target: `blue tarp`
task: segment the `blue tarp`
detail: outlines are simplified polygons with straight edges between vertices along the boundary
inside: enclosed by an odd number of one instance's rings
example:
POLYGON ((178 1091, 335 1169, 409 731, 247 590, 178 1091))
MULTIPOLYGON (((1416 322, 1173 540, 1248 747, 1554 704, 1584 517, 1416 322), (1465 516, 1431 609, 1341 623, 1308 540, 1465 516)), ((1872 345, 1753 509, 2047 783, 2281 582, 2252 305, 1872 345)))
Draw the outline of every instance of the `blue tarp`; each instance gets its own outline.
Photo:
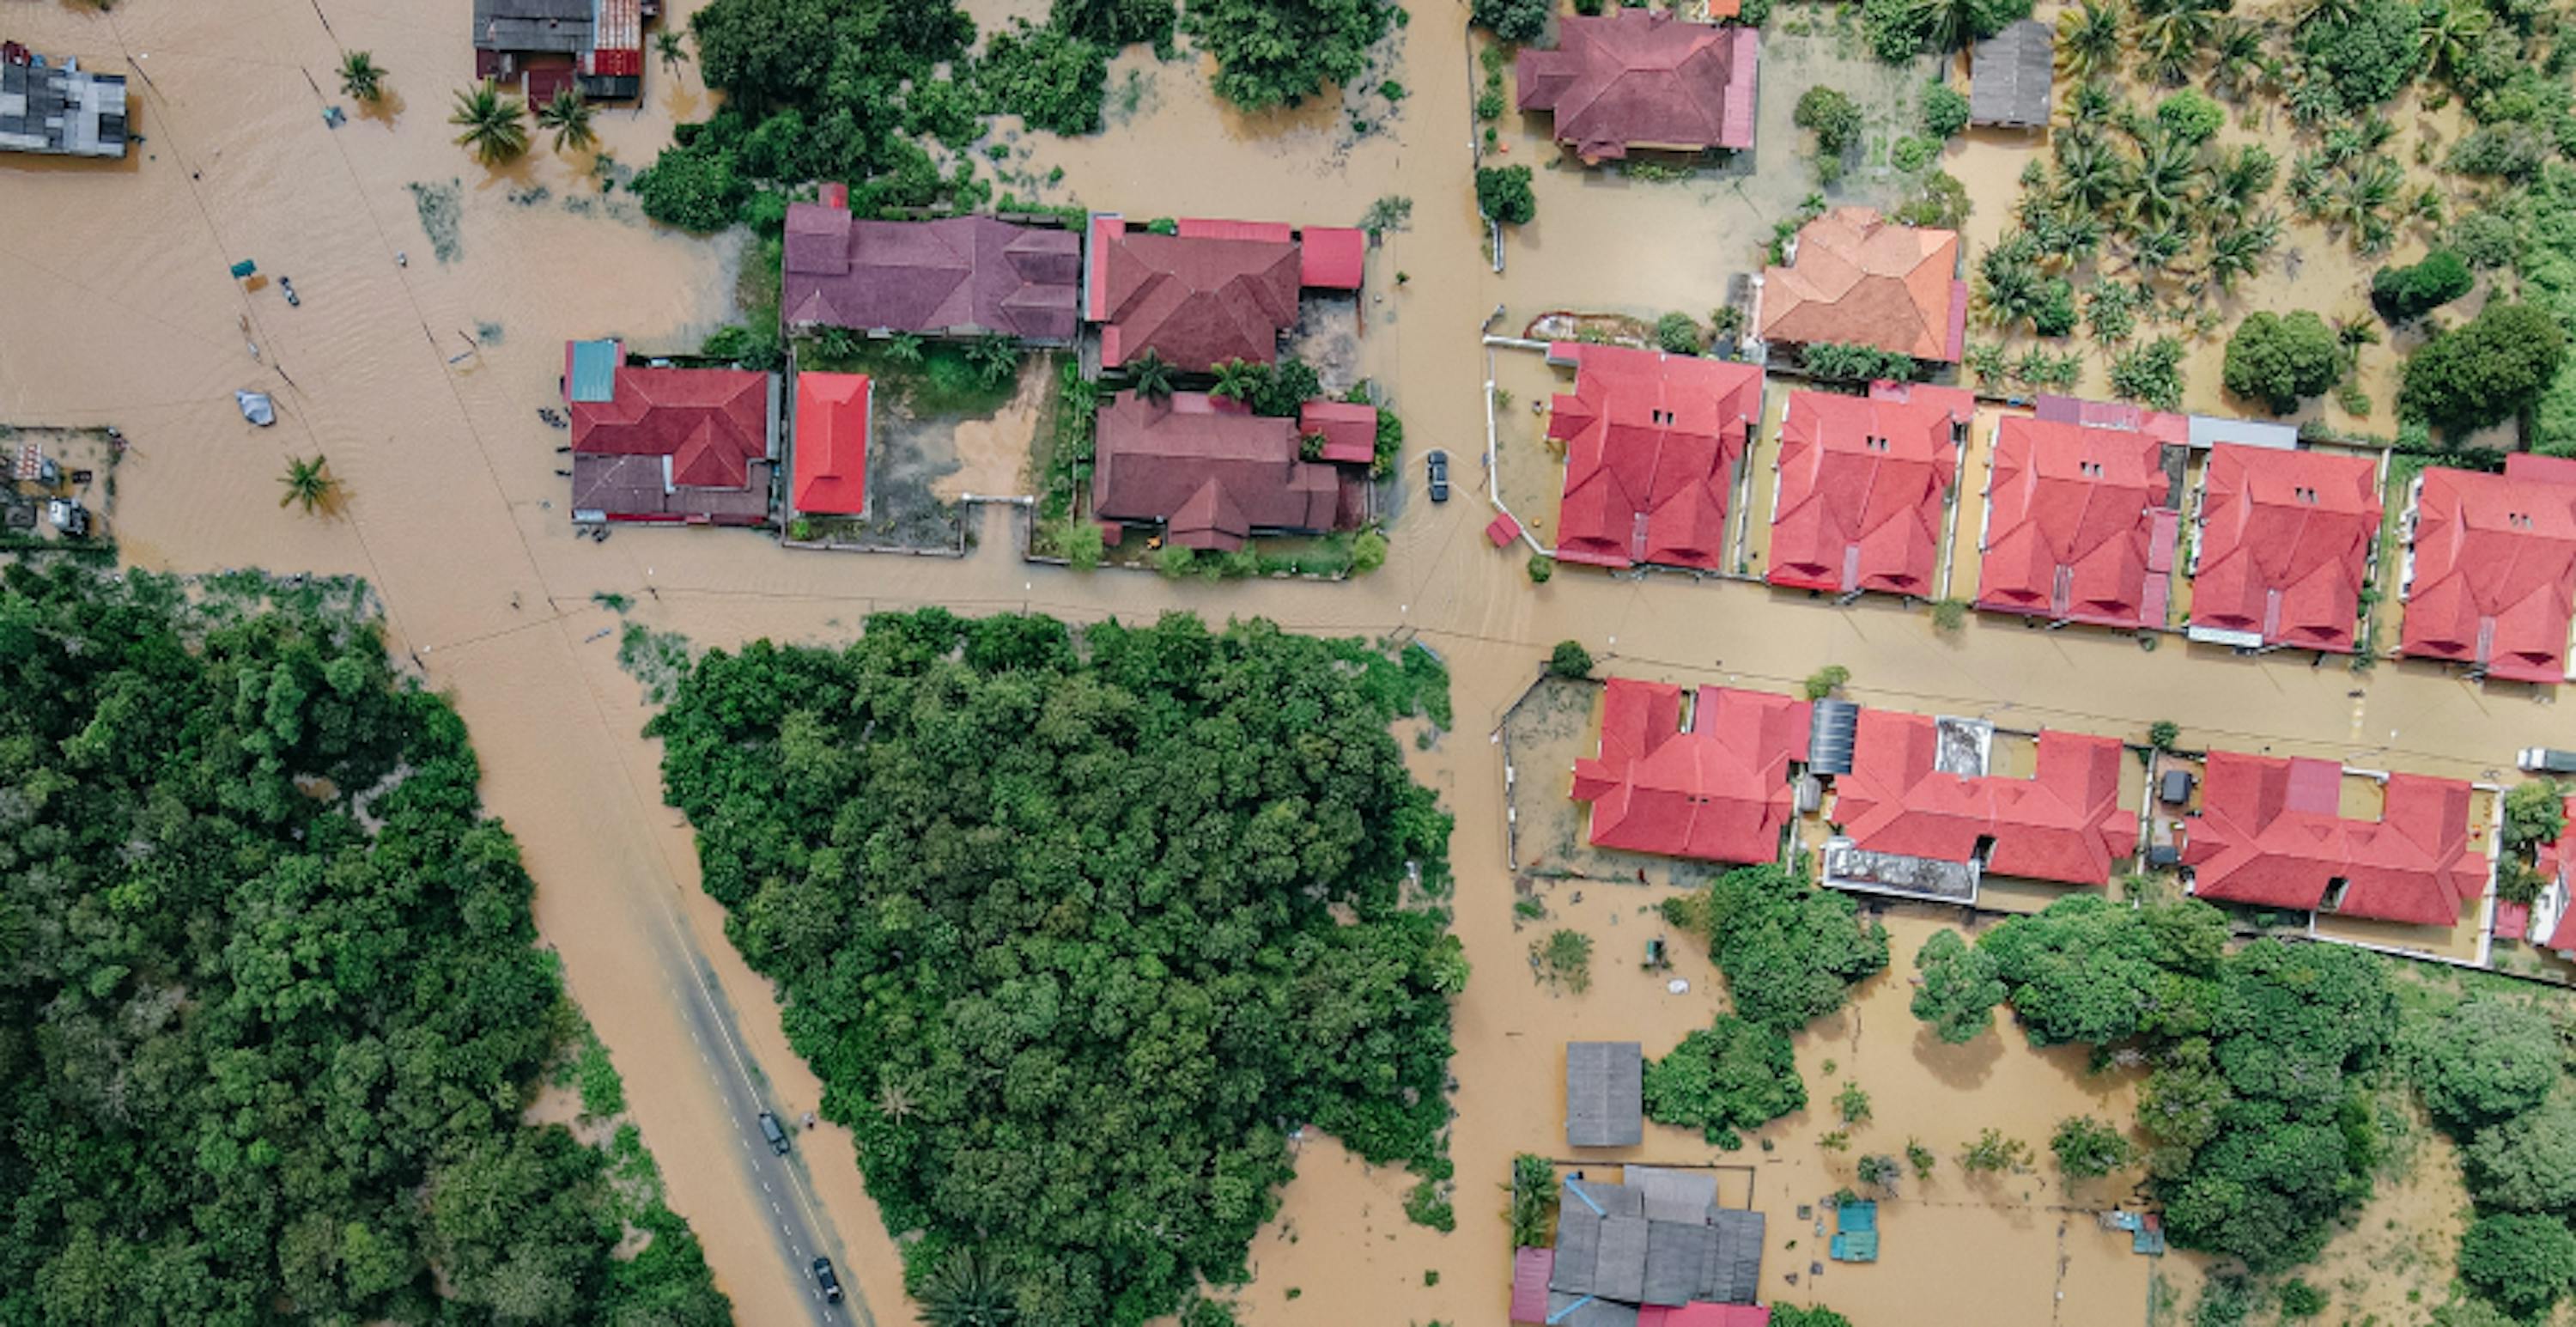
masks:
POLYGON ((572 348, 569 400, 576 403, 610 401, 613 396, 614 373, 618 366, 619 348, 615 340, 577 341, 572 348))

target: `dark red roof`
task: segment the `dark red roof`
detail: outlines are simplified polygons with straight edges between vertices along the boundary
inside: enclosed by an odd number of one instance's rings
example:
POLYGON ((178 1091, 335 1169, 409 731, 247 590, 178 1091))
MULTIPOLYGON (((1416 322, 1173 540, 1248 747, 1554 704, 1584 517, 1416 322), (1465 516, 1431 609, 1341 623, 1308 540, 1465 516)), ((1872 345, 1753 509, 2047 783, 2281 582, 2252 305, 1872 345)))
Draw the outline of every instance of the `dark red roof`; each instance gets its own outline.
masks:
POLYGON ((1940 544, 1943 502, 1960 462, 1955 429, 1964 428, 1969 416, 1949 397, 1925 394, 1904 402, 1801 390, 1791 394, 1780 432, 1781 445, 1767 578, 1773 584, 1834 592, 1863 589, 1918 596, 1931 595, 1940 544))
POLYGON ((1687 732, 1683 726, 1684 693, 1676 686, 1613 677, 1605 688, 1599 757, 1577 760, 1572 798, 1592 803, 1590 840, 1595 846, 1732 863, 1776 861, 1794 805, 1787 767, 1806 756, 1810 706, 1773 694, 1714 687, 1697 690, 1687 732))
POLYGON ((2206 899, 2282 909, 2321 910, 2336 881, 2344 886, 2337 914, 2424 925, 2450 926, 2484 886, 2485 859, 2469 847, 2468 815, 2472 789, 2463 781, 2397 773, 2385 783, 2383 816, 2375 821, 2346 819, 2339 813, 2343 769, 2332 761, 2213 752, 2207 758, 2200 815, 2190 823, 2183 859, 2194 875, 2193 893, 2206 899))
POLYGON ((1923 715, 1864 708, 1860 714, 1852 773, 1837 778, 1832 818, 1857 847, 1869 851, 1955 862, 1972 860, 1982 840, 1990 845, 1984 869, 1997 874, 2080 885, 2102 885, 2111 879, 2113 861, 2135 851, 2138 823, 2136 809, 2122 805, 2119 788, 2124 749, 2113 739, 2050 731, 2039 734, 2035 774, 2029 778, 2000 775, 1961 776, 1936 769, 1938 742, 1935 720, 1923 715))
POLYGON ((1202 235, 1162 235, 1128 228, 1115 217, 1095 217, 1092 231, 1086 318, 1101 325, 1102 364, 1113 368, 1150 349, 1178 370, 1201 373, 1235 359, 1264 363, 1276 360, 1278 336, 1297 321, 1301 268, 1299 247, 1289 240, 1213 238, 1202 235))
POLYGON ((1252 415, 1234 402, 1197 393, 1175 393, 1163 402, 1149 402, 1133 392, 1120 392, 1103 405, 1098 416, 1092 498, 1094 516, 1107 520, 1167 524, 1171 542, 1198 549, 1232 550, 1256 530, 1329 530, 1355 527, 1365 500, 1363 470, 1301 459, 1295 421, 1252 415))
POLYGON ((1637 1327, 1768 1327, 1773 1313, 1768 1305, 1722 1304, 1699 1301, 1680 1306, 1644 1305, 1638 1310, 1637 1327))
POLYGON ((1602 16, 1561 15, 1556 50, 1523 49, 1517 62, 1518 109, 1554 112, 1557 141, 1574 147, 1587 161, 1625 157, 1632 147, 1697 151, 1712 148, 1744 149, 1753 146, 1758 30, 1683 22, 1670 13, 1622 7, 1602 16))
POLYGON ((1068 343, 1076 336, 1081 272, 1081 238, 1072 231, 1021 226, 978 215, 911 222, 854 219, 846 208, 817 203, 790 204, 784 243, 782 317, 789 326, 839 326, 858 330, 942 334, 997 333, 1028 341, 1068 343))
POLYGON ((2528 473, 2499 475, 2429 467, 2419 478, 2400 653, 2485 666, 2491 677, 2543 683, 2564 681, 2571 616, 2576 616, 2576 483, 2547 482, 2528 473))
MULTIPOLYGON (((2557 843, 2544 845, 2538 851, 2537 871, 2546 879, 2557 881, 2562 892, 2576 888, 2576 879, 2571 879, 2571 867, 2576 867, 2576 797, 2568 797, 2562 805, 2566 828, 2557 843)), ((2576 906, 2563 906, 2544 947, 2564 954, 2576 952, 2576 906)))
POLYGON ((1377 409, 1369 404, 1338 401, 1317 400, 1304 403, 1300 409, 1298 427, 1301 434, 1322 436, 1326 441, 1320 458, 1330 462, 1368 464, 1375 460, 1377 409))
POLYGON ((1550 359, 1579 365, 1575 392, 1555 395, 1547 435, 1565 443, 1568 464, 1559 522, 1557 557, 1567 561, 1613 567, 1647 563, 1720 569, 1725 554, 1730 490, 1752 426, 1761 413, 1763 374, 1758 366, 1619 347, 1558 342, 1550 344, 1550 359))
POLYGON ((1301 284, 1308 288, 1357 291, 1363 283, 1367 239, 1365 232, 1355 228, 1331 227, 1307 227, 1299 235, 1301 250, 1301 284))
POLYGON ((2205 470, 2190 622, 2194 627, 2255 634, 2265 643, 2350 653, 2355 641, 2360 591, 2382 517, 2374 464, 2365 457, 2221 444, 2211 447, 2205 470))
POLYGON ((867 510, 867 462, 872 403, 871 381, 867 376, 807 371, 797 376, 793 466, 794 485, 793 508, 802 513, 862 516, 867 510))
POLYGON ((1505 547, 1521 537, 1523 527, 1509 512, 1501 512, 1485 528, 1486 537, 1497 548, 1505 547))
POLYGON ((1547 1284, 1553 1273, 1555 1250, 1547 1247, 1523 1247, 1515 1250, 1509 1317, 1511 1323, 1539 1327, 1546 1323, 1548 1303, 1547 1284))
POLYGON ((2010 415, 2001 421, 1992 457, 1977 604, 1983 608, 2119 627, 2162 626, 2165 599, 2154 584, 2169 577, 2176 524, 2156 520, 2170 493, 2170 481, 2161 466, 2162 442, 2141 433, 2010 415))
MULTIPOLYGON (((608 401, 569 401, 575 468, 573 506, 578 511, 600 511, 613 518, 756 518, 767 511, 770 446, 769 374, 725 369, 636 368, 623 363, 622 346, 608 401)), ((565 377, 570 378, 570 346, 565 377)))

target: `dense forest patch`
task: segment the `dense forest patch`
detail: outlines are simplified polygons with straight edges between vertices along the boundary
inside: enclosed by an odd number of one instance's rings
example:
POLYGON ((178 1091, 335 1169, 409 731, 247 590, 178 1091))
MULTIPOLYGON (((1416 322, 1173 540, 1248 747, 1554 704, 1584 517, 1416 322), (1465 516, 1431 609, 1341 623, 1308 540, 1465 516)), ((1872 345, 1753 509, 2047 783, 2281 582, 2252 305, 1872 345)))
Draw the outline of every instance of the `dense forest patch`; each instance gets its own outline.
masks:
POLYGON ((1349 642, 1296 637, 1257 621, 1214 633, 1183 613, 1141 630, 1109 622, 1076 632, 1047 617, 960 618, 935 609, 874 617, 845 650, 755 645, 702 658, 647 733, 665 739, 665 793, 697 826, 706 889, 730 910, 728 929, 749 962, 779 983, 789 1037, 826 1081, 824 1114, 855 1129, 867 1184, 894 1232, 924 1232, 907 1250, 915 1291, 978 1273, 1029 1327, 1136 1323, 1173 1310, 1202 1281, 1243 1281, 1247 1246, 1291 1174, 1288 1129, 1317 1126, 1374 1163, 1404 1162, 1421 1180, 1416 1219, 1445 1220, 1449 1001, 1467 970, 1442 908, 1450 818, 1408 777, 1389 724, 1414 713, 1446 717, 1446 675, 1349 642))
POLYGON ((482 1321, 700 1325, 730 1320, 688 1227, 661 1205, 651 1164, 630 1127, 606 1151, 520 1120, 544 1073, 588 1041, 551 958, 535 946, 528 880, 509 835, 477 809, 477 764, 447 703, 392 675, 359 586, 337 581, 286 592, 253 575, 210 581, 196 600, 174 579, 9 567, 0 585, 0 1122, 0 1323, 482 1321))

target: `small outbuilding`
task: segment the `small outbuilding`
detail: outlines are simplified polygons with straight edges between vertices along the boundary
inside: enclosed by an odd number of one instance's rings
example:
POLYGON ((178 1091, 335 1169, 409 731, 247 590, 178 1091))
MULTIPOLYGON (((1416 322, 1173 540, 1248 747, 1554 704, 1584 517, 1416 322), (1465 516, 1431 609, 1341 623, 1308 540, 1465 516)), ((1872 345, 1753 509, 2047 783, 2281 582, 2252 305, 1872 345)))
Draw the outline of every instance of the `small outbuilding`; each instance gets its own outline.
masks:
POLYGON ((1642 1047, 1636 1042, 1569 1042, 1567 1049, 1566 1115, 1568 1144, 1577 1147, 1627 1147, 1642 1142, 1642 1047))
POLYGON ((1974 46, 1970 98, 1971 125, 2013 128, 2044 128, 2049 124, 2053 70, 2053 30, 2035 19, 2022 19, 1974 46))

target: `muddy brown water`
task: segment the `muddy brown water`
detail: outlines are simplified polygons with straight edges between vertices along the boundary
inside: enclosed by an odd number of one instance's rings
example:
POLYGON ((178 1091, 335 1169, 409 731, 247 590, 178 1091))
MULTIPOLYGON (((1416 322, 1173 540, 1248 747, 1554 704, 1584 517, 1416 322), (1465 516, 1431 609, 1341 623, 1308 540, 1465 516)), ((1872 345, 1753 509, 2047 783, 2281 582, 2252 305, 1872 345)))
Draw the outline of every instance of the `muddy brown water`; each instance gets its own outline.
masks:
MULTIPOLYGON (((1861 700, 2128 736, 2169 715, 2187 739, 2450 774, 2492 774, 2553 717, 2546 696, 2398 664, 2362 677, 2295 657, 2260 659, 1984 620, 1943 641, 1918 610, 1868 602, 1841 609, 1756 587, 1564 573, 1543 587, 1482 540, 1483 319, 1579 302, 1646 314, 1699 304, 1768 232, 1711 234, 1694 183, 1658 192, 1549 171, 1541 234, 1516 243, 1506 277, 1488 271, 1468 191, 1470 59, 1456 0, 1418 0, 1404 40, 1409 97, 1390 128, 1357 139, 1331 104, 1255 119, 1214 108, 1196 64, 1123 57, 1141 92, 1112 135, 1063 144, 1031 134, 1025 170, 1067 172, 1052 194, 1137 215, 1221 214, 1346 225, 1384 195, 1412 197, 1412 222, 1375 253, 1356 368, 1389 386, 1408 423, 1407 499, 1385 570, 1349 583, 1172 584, 1144 574, 1077 574, 1020 563, 998 515, 966 561, 789 553, 748 534, 630 530, 601 545, 571 536, 550 405, 566 337, 622 335, 640 347, 685 346, 729 317, 735 246, 655 230, 588 182, 588 165, 539 150, 503 172, 481 170, 448 142, 448 94, 468 81, 467 0, 392 6, 332 2, 259 8, 132 0, 103 15, 60 5, 11 6, 11 37, 112 70, 133 64, 140 150, 122 168, 0 162, 0 420, 122 426, 135 446, 119 473, 119 534, 135 565, 192 571, 247 566, 367 575, 384 594, 393 645, 457 700, 484 764, 486 798, 517 836, 538 884, 537 923, 627 1080, 633 1112, 744 1322, 789 1321, 804 1292, 761 1234, 758 1197, 726 1162, 736 1129, 694 1067, 684 1017, 649 955, 658 927, 686 926, 722 984, 783 1109, 801 1113, 818 1095, 698 886, 690 833, 659 797, 658 754, 595 591, 632 596, 634 619, 705 645, 846 639, 869 610, 941 602, 969 611, 1035 607, 1083 620, 1184 608, 1336 633, 1414 628, 1454 666, 1458 730, 1412 762, 1459 816, 1457 922, 1478 974, 1457 1008, 1459 1231, 1446 1237, 1402 1220, 1403 1174, 1368 1171, 1316 1139, 1255 1257, 1248 1318, 1262 1324, 1498 1322, 1508 1277, 1497 1186, 1512 1152, 1557 1150, 1562 1042, 1570 1036, 1638 1038, 1660 1052, 1717 1007, 1705 961, 1683 955, 1688 998, 1628 967, 1649 923, 1642 889, 1550 901, 1598 938, 1600 977, 1586 995, 1554 994, 1531 979, 1502 854, 1500 764, 1485 736, 1557 639, 1583 640, 1607 668, 1783 688, 1825 662, 1847 665, 1861 700), (401 109, 327 129, 306 73, 330 88, 335 38, 389 68, 401 109), (320 452, 347 487, 342 514, 325 520, 277 510, 284 459, 320 452), (409 185, 456 183, 453 258, 438 259, 409 185), (1419 454, 1449 450, 1459 494, 1443 507, 1420 500, 1419 454), (225 276, 239 258, 297 280, 301 309, 225 276), (275 393, 279 424, 255 430, 232 407, 236 387, 275 393), (1691 289, 1666 291, 1663 254, 1688 266, 1691 289)), ((2055 1206, 2045 1176, 1987 1194, 1945 1175, 1889 1212, 1886 1260, 1787 1285, 1814 1245, 1770 1251, 1768 1293, 1894 1321, 1935 1294, 2002 1322, 2120 1322, 2141 1315, 2147 1266, 2055 1206)), ((1879 1101, 1869 1146, 1917 1135, 1945 1154, 1989 1123, 2033 1140, 2075 1110, 2125 1117, 2124 1088, 2000 1040, 1958 1055, 1925 1048, 1904 1009, 1904 961, 1929 924, 1898 920, 1899 970, 1800 1041, 1800 1060, 1820 1101, 1850 1075, 1879 1101)), ((856 1283, 886 1322, 903 1322, 896 1255, 860 1185, 847 1135, 827 1126, 802 1151, 856 1283)), ((1791 1206, 1839 1185, 1852 1158, 1818 1153, 1814 1112, 1774 1128, 1775 1152, 1746 1154, 1778 1241, 1794 1236, 1791 1206)), ((600 115, 605 149, 637 165, 708 102, 696 79, 653 63, 641 106, 600 115)), ((1009 464, 1000 422, 960 448, 977 484, 1009 464)), ((1713 1158, 1704 1143, 1658 1134, 1659 1156, 1713 1158)))

